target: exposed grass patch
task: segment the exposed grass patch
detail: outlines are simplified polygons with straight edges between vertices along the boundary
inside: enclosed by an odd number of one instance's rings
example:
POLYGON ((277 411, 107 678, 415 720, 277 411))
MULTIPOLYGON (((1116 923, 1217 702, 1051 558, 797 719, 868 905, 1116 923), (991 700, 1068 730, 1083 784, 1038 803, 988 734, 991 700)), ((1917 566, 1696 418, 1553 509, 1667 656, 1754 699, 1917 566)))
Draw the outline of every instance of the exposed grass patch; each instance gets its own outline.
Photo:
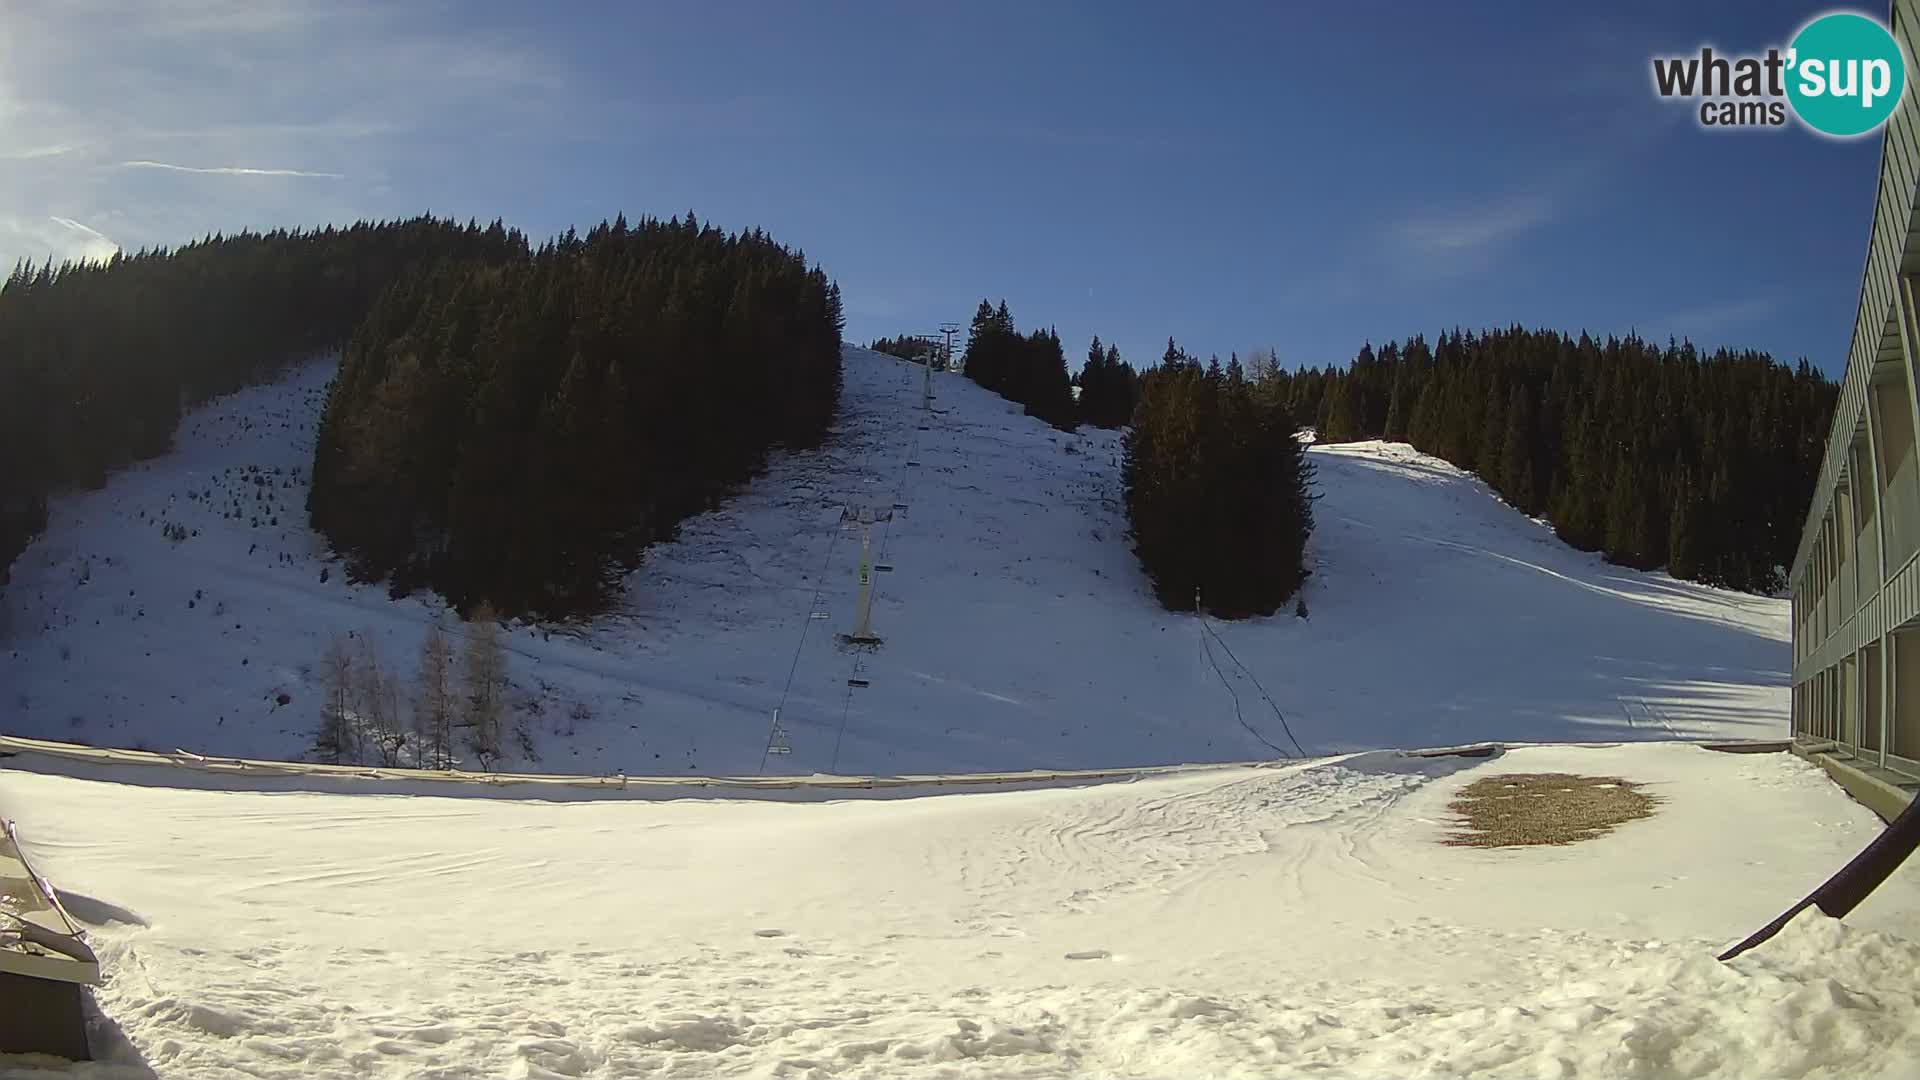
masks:
POLYGON ((1459 828, 1442 840, 1447 846, 1496 847, 1565 845, 1602 836, 1622 823, 1650 816, 1660 800, 1643 792, 1639 784, 1616 777, 1596 777, 1559 773, 1514 773, 1481 778, 1463 789, 1448 806, 1459 818, 1459 828))

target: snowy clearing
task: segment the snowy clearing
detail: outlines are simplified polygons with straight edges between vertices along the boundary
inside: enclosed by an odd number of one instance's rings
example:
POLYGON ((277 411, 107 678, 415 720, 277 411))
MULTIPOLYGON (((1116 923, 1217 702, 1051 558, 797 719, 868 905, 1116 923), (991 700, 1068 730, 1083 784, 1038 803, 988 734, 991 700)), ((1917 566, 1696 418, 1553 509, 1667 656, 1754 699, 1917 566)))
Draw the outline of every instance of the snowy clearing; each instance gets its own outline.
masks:
MULTIPOLYGON (((1225 768, 1096 787, 791 805, 748 801, 531 801, 138 787, 27 771, 0 771, 0 812, 16 815, 33 858, 93 930, 108 982, 97 997, 127 1039, 117 1060, 45 1070, 57 1077, 1019 1077, 1370 1076, 1905 1077, 1920 1069, 1920 946, 1902 938, 1920 917, 1920 867, 1907 866, 1843 924, 1812 916, 1730 965, 1712 955, 1804 893, 1873 836, 1879 823, 1812 767, 1786 754, 1722 755, 1684 745, 1525 747, 1488 760, 1363 754, 1336 761, 1225 768), (1621 776, 1660 796, 1656 813, 1576 846, 1489 850, 1443 846, 1450 800, 1471 780, 1504 772, 1621 776)), ((9 1075, 42 1076, 32 1061, 12 1059, 9 1075)))
MULTIPOLYGON (((1284 615, 1215 627, 1226 647, 1206 651, 1197 621, 1157 608, 1124 538, 1117 432, 1058 433, 959 376, 937 375, 937 414, 919 412, 921 368, 848 347, 843 413, 827 449, 777 457, 766 474, 720 509, 692 520, 633 575, 626 610, 581 627, 518 627, 509 638, 514 689, 537 761, 510 739, 507 767, 584 773, 735 774, 760 772, 776 706, 793 752, 766 760, 767 772, 901 773, 1222 762, 1373 748, 1500 741, 1783 736, 1787 726, 1788 604, 1619 568, 1568 548, 1453 467, 1393 443, 1316 448, 1320 492, 1305 621, 1284 615), (860 534, 840 520, 850 506, 892 515, 873 530, 879 651, 850 653, 833 636, 853 629, 860 534)), ((42 738, 267 758, 300 757, 318 720, 323 643, 336 632, 372 633, 392 666, 410 673, 437 601, 390 601, 381 586, 352 586, 304 523, 305 475, 329 362, 206 406, 183 422, 175 453, 116 476, 104 490, 59 500, 49 532, 19 559, 0 614, 0 731, 42 738)))

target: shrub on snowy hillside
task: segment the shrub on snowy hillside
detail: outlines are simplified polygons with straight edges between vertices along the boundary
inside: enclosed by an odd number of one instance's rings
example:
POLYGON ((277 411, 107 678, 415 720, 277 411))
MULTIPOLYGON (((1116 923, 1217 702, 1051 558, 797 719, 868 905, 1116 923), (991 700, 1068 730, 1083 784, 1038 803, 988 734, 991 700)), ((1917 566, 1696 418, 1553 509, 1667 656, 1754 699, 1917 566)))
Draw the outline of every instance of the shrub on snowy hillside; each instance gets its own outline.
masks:
POLYGON ((1202 607, 1227 619, 1275 612, 1305 579, 1304 548, 1312 527, 1311 466, 1286 411, 1261 406, 1237 364, 1223 374, 1217 365, 1206 371, 1169 345, 1176 358, 1145 374, 1131 428, 1126 434, 1123 473, 1126 508, 1135 549, 1161 603, 1171 610, 1193 610, 1197 590, 1202 607))
POLYGON ((496 265, 445 264, 403 280, 378 303, 347 349, 319 428, 309 502, 312 521, 364 578, 392 577, 396 591, 428 585, 462 608, 486 600, 505 614, 577 615, 595 611, 648 544, 672 536, 681 520, 708 509, 759 469, 772 446, 809 447, 823 440, 839 399, 842 319, 838 286, 759 230, 730 234, 683 219, 604 223, 582 238, 571 231, 531 255, 496 265))

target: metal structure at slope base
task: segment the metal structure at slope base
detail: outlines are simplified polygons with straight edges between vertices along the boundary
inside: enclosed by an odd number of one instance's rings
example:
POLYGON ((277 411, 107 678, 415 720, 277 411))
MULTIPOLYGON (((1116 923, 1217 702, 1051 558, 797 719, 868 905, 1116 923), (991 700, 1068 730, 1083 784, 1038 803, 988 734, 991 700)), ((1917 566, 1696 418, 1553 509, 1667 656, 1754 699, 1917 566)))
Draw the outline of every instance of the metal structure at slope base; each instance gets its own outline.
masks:
POLYGON ((59 900, 56 890, 32 869, 20 847, 13 822, 0 819, 0 1054, 45 1054, 77 1061, 91 1059, 86 1022, 86 986, 99 983, 99 963, 59 900))
POLYGON ((1864 850, 1804 899, 1718 957, 1723 961, 1729 960, 1771 938, 1808 907, 1817 907, 1829 917, 1840 918, 1849 913, 1904 862, 1920 844, 1920 799, 1914 799, 1864 850))

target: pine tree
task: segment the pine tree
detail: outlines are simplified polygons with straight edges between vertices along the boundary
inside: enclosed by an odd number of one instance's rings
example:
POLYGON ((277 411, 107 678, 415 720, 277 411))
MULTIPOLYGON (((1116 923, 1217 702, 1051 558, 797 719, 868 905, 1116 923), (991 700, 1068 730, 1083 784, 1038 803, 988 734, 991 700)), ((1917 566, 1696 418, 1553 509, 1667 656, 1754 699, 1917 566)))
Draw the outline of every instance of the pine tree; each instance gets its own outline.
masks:
POLYGON ((1695 497, 1690 479, 1684 472, 1676 483, 1668 524, 1667 544, 1669 572, 1677 578, 1694 579, 1702 571, 1696 555, 1697 550, 1695 497))
POLYGON ((1413 364, 1404 362, 1395 367, 1389 406, 1381 437, 1386 441, 1406 442, 1413 405, 1414 391, 1413 364))
POLYGON ((1170 610, 1192 610, 1197 592, 1205 608, 1223 618, 1273 613, 1304 581, 1304 546, 1312 525, 1309 464, 1284 404, 1257 399, 1244 379, 1213 378, 1183 360, 1146 373, 1133 423, 1126 436, 1123 481, 1130 533, 1136 552, 1160 602, 1170 610))
POLYGON ((1497 486, 1513 506, 1530 515, 1537 514, 1539 506, 1534 480, 1534 453, 1532 445, 1532 411, 1526 390, 1517 385, 1512 391, 1506 412, 1506 428, 1499 458, 1499 481, 1497 486))
POLYGON ((1495 377, 1487 390, 1471 465, 1464 465, 1490 480, 1496 488, 1500 488, 1502 454, 1504 449, 1508 427, 1506 412, 1509 395, 1501 380, 1495 377))
POLYGON ((1318 441, 1324 443, 1338 443, 1355 441, 1361 437, 1358 413, 1348 382, 1343 379, 1333 383, 1323 399, 1323 413, 1318 432, 1318 441))
POLYGON ((1606 503, 1605 554, 1610 560, 1631 566, 1639 563, 1639 543, 1644 540, 1644 530, 1639 527, 1642 504, 1630 463, 1623 455, 1618 460, 1613 470, 1606 503))

